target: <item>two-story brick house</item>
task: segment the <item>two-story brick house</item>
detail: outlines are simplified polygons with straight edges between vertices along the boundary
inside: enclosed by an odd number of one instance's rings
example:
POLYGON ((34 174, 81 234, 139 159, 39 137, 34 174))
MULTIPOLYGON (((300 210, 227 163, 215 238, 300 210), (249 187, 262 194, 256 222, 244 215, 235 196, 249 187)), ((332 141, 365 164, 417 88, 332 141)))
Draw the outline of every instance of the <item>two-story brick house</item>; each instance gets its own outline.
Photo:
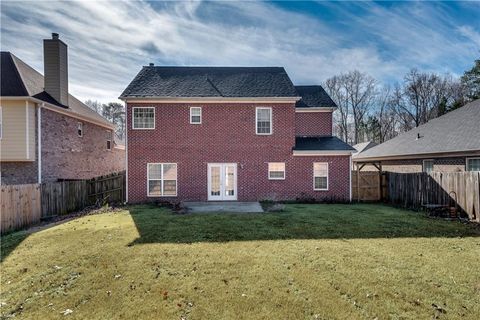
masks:
POLYGON ((230 200, 247 201, 268 199, 281 200, 304 198, 346 201, 350 199, 350 181, 351 155, 354 149, 332 135, 332 113, 337 107, 321 86, 294 86, 284 69, 279 67, 158 67, 151 64, 144 67, 119 97, 126 102, 127 118, 127 194, 129 203, 155 200, 174 201, 217 201, 230 200))

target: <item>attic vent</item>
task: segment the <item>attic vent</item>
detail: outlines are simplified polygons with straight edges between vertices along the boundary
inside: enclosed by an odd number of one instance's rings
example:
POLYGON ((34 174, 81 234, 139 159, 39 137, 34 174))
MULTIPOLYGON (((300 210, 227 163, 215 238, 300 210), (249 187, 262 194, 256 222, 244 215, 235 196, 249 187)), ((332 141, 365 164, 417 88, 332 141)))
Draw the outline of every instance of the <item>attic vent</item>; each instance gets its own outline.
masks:
POLYGON ((419 134, 421 133, 417 133, 416 141, 417 140, 418 140, 423 137, 419 134))
POLYGON ((149 66, 152 67, 154 66, 154 63, 149 63, 149 66))

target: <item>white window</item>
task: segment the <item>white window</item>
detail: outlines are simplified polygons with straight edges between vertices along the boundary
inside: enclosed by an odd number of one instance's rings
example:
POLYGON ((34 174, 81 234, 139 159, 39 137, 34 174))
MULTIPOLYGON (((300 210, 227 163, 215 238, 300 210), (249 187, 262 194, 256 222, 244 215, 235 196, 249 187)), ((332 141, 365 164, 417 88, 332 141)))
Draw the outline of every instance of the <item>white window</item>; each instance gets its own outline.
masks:
POLYGON ((131 128, 136 129, 155 129, 155 108, 153 107, 135 107, 134 106, 132 115, 133 119, 132 123, 133 127, 131 128))
POLYGON ((78 122, 77 125, 77 133, 79 137, 83 137, 83 124, 82 122, 78 122))
POLYGON ((107 131, 107 138, 106 142, 107 150, 111 150, 112 148, 112 140, 113 132, 108 130, 107 131))
POLYGON ((480 158, 467 158, 466 161, 466 171, 480 171, 480 158))
POLYGON ((202 108, 200 107, 191 107, 190 110, 190 124, 201 124, 202 122, 202 108))
POLYGON ((313 162, 314 180, 314 190, 328 190, 328 163, 324 163, 316 162, 314 164, 313 162))
POLYGON ((0 139, 2 139, 3 135, 3 129, 2 114, 3 116, 2 112, 3 112, 1 105, 0 107, 0 139))
POLYGON ((257 107, 256 110, 256 134, 259 135, 268 135, 272 134, 272 109, 268 107, 257 107))
POLYGON ((285 178, 285 163, 283 162, 270 162, 272 163, 268 163, 268 176, 269 180, 284 180, 285 178))
POLYGON ((435 160, 423 160, 423 172, 429 173, 433 171, 434 161, 435 160))
POLYGON ((177 164, 173 163, 148 163, 147 166, 147 170, 148 196, 177 196, 177 164))

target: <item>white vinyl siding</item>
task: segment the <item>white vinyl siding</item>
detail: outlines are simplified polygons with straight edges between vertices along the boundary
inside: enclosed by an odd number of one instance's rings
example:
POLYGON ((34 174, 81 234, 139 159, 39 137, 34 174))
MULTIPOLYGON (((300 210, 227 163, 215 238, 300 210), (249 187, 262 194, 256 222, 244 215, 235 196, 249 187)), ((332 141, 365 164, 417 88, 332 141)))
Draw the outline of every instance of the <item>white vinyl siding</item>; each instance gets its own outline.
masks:
POLYGON ((0 139, 2 139, 3 133, 2 135, 3 130, 2 121, 2 108, 0 105, 0 139))
POLYGON ((257 107, 256 110, 256 134, 259 135, 268 135, 272 134, 272 108, 268 107, 257 107))
POLYGON ((190 110, 190 124, 201 124, 202 122, 202 108, 200 107, 191 107, 190 110))
POLYGON ((434 160, 423 160, 423 172, 429 173, 433 171, 434 164, 434 160))
POLYGON ((328 190, 328 171, 329 173, 328 167, 328 163, 324 163, 317 162, 313 163, 313 173, 314 179, 313 177, 314 190, 320 191, 324 191, 328 190))
POLYGON ((285 178, 285 163, 283 162, 270 162, 272 163, 268 163, 268 179, 271 180, 284 180, 285 178))
POLYGON ((148 196, 177 196, 177 164, 173 163, 147 163, 147 180, 148 196))
POLYGON ((480 158, 467 158, 466 161, 466 171, 480 171, 480 158))
POLYGON ((155 129, 155 108, 153 107, 133 107, 132 114, 132 129, 155 129))

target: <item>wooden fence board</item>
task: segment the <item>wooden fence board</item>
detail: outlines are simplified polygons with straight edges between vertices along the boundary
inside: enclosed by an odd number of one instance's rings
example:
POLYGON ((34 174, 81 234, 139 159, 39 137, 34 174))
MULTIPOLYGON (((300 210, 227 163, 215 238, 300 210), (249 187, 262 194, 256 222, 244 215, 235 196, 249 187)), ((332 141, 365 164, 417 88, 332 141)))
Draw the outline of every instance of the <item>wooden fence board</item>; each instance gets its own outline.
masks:
POLYGON ((27 184, 25 185, 13 185, 1 186, 1 195, 0 228, 0 233, 5 233, 34 224, 39 222, 41 217, 40 192, 40 186, 37 184, 27 184))

